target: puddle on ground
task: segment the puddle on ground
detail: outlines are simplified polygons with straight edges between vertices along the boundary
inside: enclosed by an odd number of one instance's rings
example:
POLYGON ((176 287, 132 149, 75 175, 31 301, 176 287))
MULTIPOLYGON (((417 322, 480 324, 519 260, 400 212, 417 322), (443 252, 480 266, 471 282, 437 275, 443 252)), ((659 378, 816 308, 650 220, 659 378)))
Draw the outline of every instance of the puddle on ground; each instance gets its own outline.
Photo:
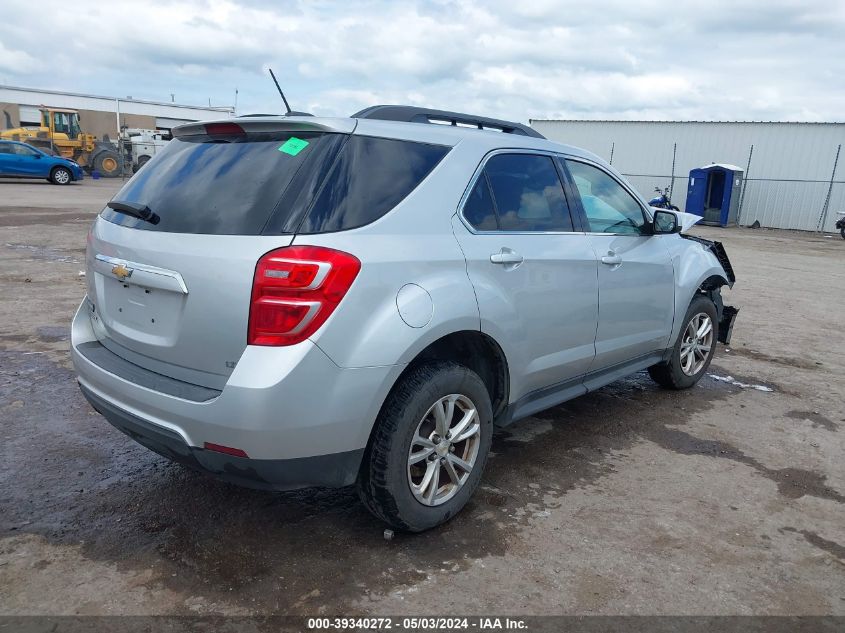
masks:
POLYGON ((25 244, 13 243, 6 243, 5 246, 10 249, 27 251, 33 259, 53 261, 63 263, 81 264, 84 258, 84 249, 72 249, 61 252, 51 248, 25 244), (69 252, 80 252, 82 256, 76 256, 65 254, 69 252))
POLYGON ((662 429, 653 429, 643 434, 646 438, 668 450, 687 455, 701 455, 731 460, 750 466, 760 475, 776 483, 780 494, 790 499, 797 499, 806 495, 841 503, 845 502, 845 497, 825 484, 826 476, 813 471, 794 468, 771 469, 731 445, 721 441, 700 439, 676 428, 663 427, 662 429))
POLYGON ((69 340, 70 336, 70 331, 69 327, 55 326, 43 326, 37 328, 36 332, 39 339, 45 342, 56 342, 69 340))
POLYGON ((811 370, 818 369, 822 363, 817 361, 795 357, 777 356, 773 356, 759 351, 744 347, 730 347, 729 355, 734 355, 743 356, 751 359, 785 366, 811 370))
POLYGON ((778 530, 782 533, 794 533, 802 535, 807 542, 839 559, 840 561, 845 562, 845 547, 833 541, 825 539, 814 532, 807 530, 801 530, 791 527, 784 527, 778 530))
POLYGON ((813 429, 822 428, 831 432, 835 432, 839 429, 839 425, 817 411, 808 411, 792 410, 783 415, 789 418, 801 421, 810 421, 813 429))

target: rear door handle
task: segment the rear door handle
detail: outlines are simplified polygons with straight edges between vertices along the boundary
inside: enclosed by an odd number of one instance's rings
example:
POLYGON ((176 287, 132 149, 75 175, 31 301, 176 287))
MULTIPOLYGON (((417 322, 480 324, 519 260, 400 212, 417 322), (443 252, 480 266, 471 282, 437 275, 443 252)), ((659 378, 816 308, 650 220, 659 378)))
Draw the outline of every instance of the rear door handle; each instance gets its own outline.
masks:
POLYGON ((610 252, 606 255, 601 257, 601 262, 606 265, 617 266, 621 264, 622 260, 621 256, 615 254, 610 252))
POLYGON ((490 259, 491 263, 500 264, 509 264, 511 265, 523 263, 524 259, 521 255, 508 248, 504 247, 497 253, 491 254, 490 259))

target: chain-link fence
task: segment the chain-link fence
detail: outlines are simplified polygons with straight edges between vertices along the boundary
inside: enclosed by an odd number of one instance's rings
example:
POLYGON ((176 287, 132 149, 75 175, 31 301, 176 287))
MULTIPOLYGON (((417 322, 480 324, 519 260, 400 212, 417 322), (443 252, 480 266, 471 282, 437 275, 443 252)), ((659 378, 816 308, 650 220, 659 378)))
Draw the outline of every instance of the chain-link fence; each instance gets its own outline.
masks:
MULTIPOLYGON (((830 177, 826 179, 776 178, 757 177, 754 170, 753 145, 749 148, 748 159, 744 165, 740 165, 745 171, 740 196, 737 218, 739 225, 751 225, 757 220, 762 226, 813 231, 834 232, 836 222, 840 216, 838 212, 845 212, 845 181, 836 179, 844 167, 840 163, 841 144, 837 149, 834 161, 829 167, 830 177)), ((654 187, 670 187, 672 203, 681 210, 685 210, 689 181, 688 173, 627 173, 623 170, 623 174, 636 189, 648 200, 655 196, 654 187)), ((677 149, 677 143, 672 148, 672 164, 674 168, 677 149)))

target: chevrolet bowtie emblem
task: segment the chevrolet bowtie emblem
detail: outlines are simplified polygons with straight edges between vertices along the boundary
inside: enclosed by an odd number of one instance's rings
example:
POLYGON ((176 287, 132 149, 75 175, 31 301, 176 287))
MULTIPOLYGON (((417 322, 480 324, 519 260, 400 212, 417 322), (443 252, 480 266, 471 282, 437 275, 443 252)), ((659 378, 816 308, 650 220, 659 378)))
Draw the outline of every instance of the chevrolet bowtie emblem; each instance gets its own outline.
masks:
POLYGON ((120 263, 122 264, 115 265, 111 270, 112 273, 122 281, 130 277, 133 273, 133 269, 129 268, 124 264, 120 263))

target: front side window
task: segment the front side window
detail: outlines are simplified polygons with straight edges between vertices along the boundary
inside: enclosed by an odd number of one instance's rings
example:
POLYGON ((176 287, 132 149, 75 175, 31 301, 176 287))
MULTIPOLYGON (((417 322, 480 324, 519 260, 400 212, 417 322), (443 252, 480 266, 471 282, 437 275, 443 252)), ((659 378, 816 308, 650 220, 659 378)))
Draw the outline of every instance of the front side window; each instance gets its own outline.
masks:
POLYGON ((75 139, 80 135, 81 131, 77 115, 72 115, 70 119, 70 132, 69 134, 70 138, 75 139))
POLYGON ((635 199, 613 178, 601 169, 581 162, 567 160, 566 164, 578 191, 585 214, 589 223, 591 232, 627 234, 641 234, 645 226, 645 219, 642 209, 635 199))
POLYGON ((64 133, 68 134, 70 131, 69 129, 68 116, 66 113, 54 112, 54 131, 60 133, 64 133))
POLYGON ((500 230, 506 231, 571 232, 573 227, 568 205, 557 170, 551 157, 543 155, 519 154, 496 154, 486 163, 485 171, 491 187, 500 230))
POLYGON ((30 148, 23 145, 12 145, 13 151, 11 152, 21 156, 25 156, 32 157, 38 155, 38 152, 30 148))

